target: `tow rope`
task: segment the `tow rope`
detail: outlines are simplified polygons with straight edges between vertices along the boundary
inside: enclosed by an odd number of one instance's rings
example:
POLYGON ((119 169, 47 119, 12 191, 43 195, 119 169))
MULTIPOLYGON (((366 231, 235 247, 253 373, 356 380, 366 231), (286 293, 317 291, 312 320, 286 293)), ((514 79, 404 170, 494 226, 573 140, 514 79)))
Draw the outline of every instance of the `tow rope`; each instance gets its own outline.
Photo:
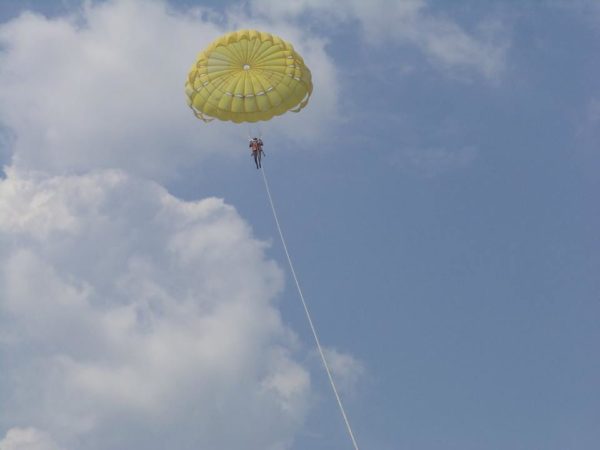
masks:
POLYGON ((324 354, 316 329, 314 325, 306 302, 297 277, 294 268, 278 218, 272 197, 265 170, 261 167, 261 172, 270 205, 276 225, 289 266, 292 275, 308 321, 311 330, 317 347, 331 386, 347 429, 350 438, 355 450, 359 450, 355 437, 338 392, 330 369, 324 354))

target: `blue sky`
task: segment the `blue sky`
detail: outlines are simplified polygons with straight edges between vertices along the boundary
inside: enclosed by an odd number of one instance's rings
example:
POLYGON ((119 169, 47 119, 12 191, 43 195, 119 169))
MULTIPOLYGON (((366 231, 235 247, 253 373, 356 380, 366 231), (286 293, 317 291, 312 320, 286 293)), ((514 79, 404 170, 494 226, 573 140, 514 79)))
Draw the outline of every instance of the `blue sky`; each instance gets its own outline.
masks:
POLYGON ((361 449, 593 449, 600 438, 596 424, 600 402, 599 327, 600 212, 597 196, 600 180, 600 7, 594 2, 390 2, 257 0, 248 2, 153 2, 93 2, 84 10, 78 2, 3 2, 0 8, 0 117, 4 178, 0 187, 0 327, 0 428, 2 450, 24 449, 29 439, 38 449, 155 448, 205 448, 351 449, 292 283, 260 179, 246 152, 247 133, 261 132, 266 145, 266 169, 295 265, 324 344, 348 364, 337 367, 343 397, 361 449), (198 51, 221 32, 245 26, 270 29, 293 41, 315 76, 315 96, 305 111, 256 127, 194 122, 181 94, 186 71, 198 51), (91 335, 70 316, 108 324, 91 335), (172 357, 159 352, 160 342, 173 343, 172 357), (114 336, 119 336, 131 352, 115 348, 114 336), (206 355, 194 347, 206 338, 206 355), (21 16, 26 9, 42 16, 21 16))

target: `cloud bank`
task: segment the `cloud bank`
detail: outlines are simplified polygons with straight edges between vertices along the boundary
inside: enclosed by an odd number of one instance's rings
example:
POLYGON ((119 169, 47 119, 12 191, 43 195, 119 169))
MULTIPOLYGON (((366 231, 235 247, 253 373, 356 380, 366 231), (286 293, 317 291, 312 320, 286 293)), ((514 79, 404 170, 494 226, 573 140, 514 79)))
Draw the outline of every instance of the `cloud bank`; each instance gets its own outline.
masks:
MULTIPOLYGON (((0 186, 0 298, 1 357, 4 362, 0 394, 3 399, 0 422, 5 429, 23 423, 43 431, 66 448, 91 449, 122 448, 173 448, 287 449, 304 418, 310 386, 309 373, 293 360, 294 336, 283 325, 273 301, 282 288, 282 274, 275 263, 264 258, 265 245, 253 238, 249 227, 232 208, 214 197, 193 203, 180 201, 152 182, 140 180, 117 171, 102 171, 80 176, 52 177, 29 177, 10 170, 0 186)), ((11 430, 3 440, 2 450, 28 448, 25 442, 39 442, 30 448, 53 448, 35 431, 11 430)))

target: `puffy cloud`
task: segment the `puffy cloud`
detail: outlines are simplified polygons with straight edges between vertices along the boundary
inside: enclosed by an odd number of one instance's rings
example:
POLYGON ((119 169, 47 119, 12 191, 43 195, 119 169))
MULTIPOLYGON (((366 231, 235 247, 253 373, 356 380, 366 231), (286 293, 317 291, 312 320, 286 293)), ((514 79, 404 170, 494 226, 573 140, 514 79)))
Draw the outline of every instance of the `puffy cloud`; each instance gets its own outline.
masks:
MULTIPOLYGON (((0 348, 2 361, 0 428, 8 429, 22 423, 49 432, 62 447, 83 450, 114 448, 178 449, 207 448, 247 449, 254 448, 278 450, 288 448, 307 411, 310 386, 309 374, 293 357, 297 345, 291 332, 282 323, 273 300, 282 288, 282 273, 275 263, 265 258, 265 244, 253 238, 251 230, 232 207, 213 197, 196 202, 179 201, 157 184, 132 177, 120 171, 100 171, 78 176, 49 176, 8 169, 6 179, 0 181, 0 328, 3 332, 0 348)), ((57 449, 45 435, 31 429, 12 429, 0 445, 1 450, 26 449, 57 449)))
POLYGON ((257 13, 281 19, 292 19, 309 14, 320 20, 331 23, 342 22, 358 24, 368 41, 376 45, 387 45, 401 43, 407 43, 417 46, 436 64, 448 69, 466 69, 480 74, 489 79, 496 79, 504 70, 508 40, 499 21, 493 20, 481 22, 474 33, 469 33, 458 24, 447 17, 436 15, 428 10, 426 1, 420 0, 391 2, 387 0, 374 0, 367 2, 360 0, 293 0, 285 3, 274 0, 254 0, 252 3, 257 13))
POLYGON ((0 123, 11 131, 13 164, 18 167, 63 174, 102 168, 119 168, 135 174, 163 179, 174 176, 179 168, 190 165, 214 153, 247 155, 238 149, 240 141, 246 138, 247 127, 215 121, 208 126, 195 119, 185 104, 183 83, 196 54, 213 39, 233 27, 266 26, 294 42, 309 64, 318 87, 308 108, 301 113, 278 118, 264 126, 272 128, 273 137, 290 136, 294 140, 311 140, 322 134, 336 115, 337 91, 335 87, 335 66, 325 51, 325 41, 309 36, 299 28, 255 21, 232 10, 222 15, 206 8, 178 9, 164 1, 111 0, 104 2, 88 2, 78 13, 67 17, 48 18, 28 12, 0 27, 0 123))
POLYGON ((338 388, 345 393, 349 394, 353 394, 357 384, 364 375, 366 370, 364 364, 352 355, 347 353, 343 353, 333 348, 326 348, 324 351, 328 364, 338 388))
POLYGON ((34 428, 12 428, 7 433, 4 439, 0 441, 0 450, 61 450, 51 438, 45 433, 34 428))

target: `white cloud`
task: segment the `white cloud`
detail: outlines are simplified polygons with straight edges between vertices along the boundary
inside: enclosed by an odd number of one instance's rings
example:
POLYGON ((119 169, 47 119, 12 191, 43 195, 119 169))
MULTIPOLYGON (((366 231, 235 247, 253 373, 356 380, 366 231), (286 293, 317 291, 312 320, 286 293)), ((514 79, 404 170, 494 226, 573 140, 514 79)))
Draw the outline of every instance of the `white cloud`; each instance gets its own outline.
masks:
MULTIPOLYGON (((310 387, 309 373, 293 359, 295 341, 281 321, 273 300, 282 288, 282 273, 275 263, 264 257, 265 244, 254 239, 250 229, 232 207, 213 197, 197 202, 179 201, 155 183, 137 179, 118 171, 101 171, 79 176, 43 176, 10 169, 0 185, 0 327, 4 332, 0 353, 3 363, 0 392, 5 393, 0 411, 0 429, 24 424, 47 431, 62 447, 83 450, 115 448, 178 449, 209 448, 282 450, 288 448, 306 413, 310 387)), ((55 449, 34 431, 10 430, 0 449, 55 449), (29 442, 41 442, 29 448, 29 442)))
POLYGON ((417 46, 430 58, 433 63, 447 69, 464 69, 478 73, 489 79, 496 79, 504 70, 508 41, 507 37, 499 21, 492 20, 482 22, 477 28, 476 32, 468 32, 457 23, 447 17, 435 14, 429 10, 425 0, 402 1, 374 0, 368 2, 360 0, 295 0, 284 2, 273 0, 253 0, 252 4, 256 12, 273 18, 291 20, 309 14, 333 27, 337 23, 358 24, 367 40, 375 45, 411 44, 417 46))
POLYGON ((0 450, 60 450, 60 449, 47 434, 34 428, 13 428, 7 431, 5 438, 0 441, 0 450))
MULTIPOLYGON (((13 164, 20 168, 37 169, 60 174, 102 168, 120 168, 132 173, 163 179, 209 155, 218 153, 247 157, 244 145, 248 127, 215 121, 206 125, 195 119, 185 103, 183 83, 197 53, 211 41, 232 27, 257 25, 264 28, 267 24, 232 12, 221 15, 207 9, 176 10, 162 1, 110 0, 106 2, 90 2, 77 14, 67 17, 50 18, 28 13, 0 26, 0 122, 14 133, 13 164)), ((273 129, 274 138, 285 134, 295 140, 311 140, 323 133, 336 115, 335 66, 324 50, 326 43, 303 32, 299 27, 268 24, 270 29, 293 40, 312 70, 317 88, 310 104, 303 112, 276 119, 261 127, 273 129)))
POLYGON ((324 351, 328 364, 337 387, 344 393, 352 395, 359 381, 364 375, 366 370, 364 364, 352 355, 347 353, 343 353, 333 348, 326 348, 324 351))

